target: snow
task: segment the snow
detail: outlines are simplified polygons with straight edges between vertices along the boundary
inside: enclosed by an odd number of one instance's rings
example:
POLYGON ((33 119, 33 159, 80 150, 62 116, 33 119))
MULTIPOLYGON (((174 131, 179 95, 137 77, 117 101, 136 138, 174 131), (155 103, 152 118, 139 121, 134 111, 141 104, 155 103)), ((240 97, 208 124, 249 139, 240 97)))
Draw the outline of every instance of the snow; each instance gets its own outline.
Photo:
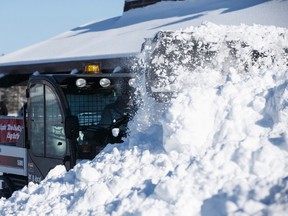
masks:
MULTIPOLYGON (((136 83, 143 103, 133 120, 129 124, 130 134, 121 145, 108 145, 93 161, 82 161, 69 171, 62 166, 56 166, 40 184, 31 183, 26 187, 14 193, 10 199, 0 199, 0 215, 190 215, 203 215, 207 216, 228 215, 286 215, 288 211, 288 106, 288 29, 277 26, 278 21, 272 26, 251 24, 231 25, 233 15, 229 20, 223 20, 223 25, 209 22, 183 29, 179 28, 170 37, 179 40, 186 47, 193 47, 191 36, 202 43, 213 44, 208 48, 216 52, 210 60, 199 58, 200 63, 191 65, 191 57, 186 50, 172 43, 166 43, 166 53, 151 60, 158 66, 173 67, 175 76, 174 89, 177 93, 170 102, 160 103, 147 96, 145 89, 145 76, 140 72, 136 83), (233 60, 226 41, 234 41, 233 46, 238 49, 233 60), (252 61, 251 54, 254 49, 265 54, 252 61), (178 54, 176 59, 169 59, 173 52, 178 54)), ((245 16, 246 10, 259 10, 272 5, 280 5, 287 8, 287 1, 250 1, 259 4, 234 11, 235 16, 245 16)), ((138 54, 139 62, 134 66, 144 70, 148 67, 146 61, 149 51, 138 54)), ((199 1, 187 1, 199 6, 196 10, 209 6, 199 1)), ((162 6, 175 8, 174 3, 163 2, 162 6)), ((228 3, 220 0, 213 3, 211 7, 228 3)), ((132 13, 138 13, 143 10, 136 10, 132 13)))
MULTIPOLYGON (((174 61, 176 72, 180 74, 177 78, 176 84, 178 95, 168 103, 159 103, 148 97, 142 84, 143 77, 139 75, 138 87, 143 93, 141 97, 144 104, 130 124, 130 136, 121 145, 108 145, 101 154, 91 161, 83 161, 67 172, 63 166, 58 166, 50 172, 46 179, 38 185, 31 183, 23 189, 14 193, 10 200, 0 199, 0 213, 4 215, 64 215, 139 215, 286 215, 288 208, 288 183, 287 179, 288 163, 288 142, 287 138, 288 108, 288 77, 287 54, 287 29, 257 25, 223 26, 207 23, 198 27, 194 27, 174 33, 174 37, 182 37, 182 41, 190 43, 188 35, 192 32, 194 37, 206 42, 217 41, 216 49, 218 53, 214 58, 211 65, 199 66, 193 71, 182 67, 181 62, 174 61), (248 72, 244 68, 242 60, 223 68, 223 59, 229 57, 224 45, 227 39, 249 43, 249 49, 255 49, 266 54, 264 58, 260 58, 253 64, 248 64, 248 72), (207 34, 208 30, 213 36, 207 34)), ((244 48, 239 53, 239 59, 250 59, 249 51, 244 48)), ((175 44, 167 44, 167 50, 176 50, 175 44)))
POLYGON ((94 59, 113 58, 129 56, 133 56, 140 52, 141 45, 144 41, 144 38, 152 38, 159 30, 175 30, 184 29, 190 26, 199 26, 202 22, 209 21, 217 24, 236 25, 243 23, 250 25, 257 24, 278 26, 279 27, 288 27, 288 5, 287 1, 277 0, 270 1, 260 0, 212 0, 188 0, 184 1, 165 1, 142 8, 127 11, 120 17, 116 17, 105 20, 99 20, 76 28, 47 40, 23 49, 0 57, 0 66, 24 64, 66 61, 94 59))

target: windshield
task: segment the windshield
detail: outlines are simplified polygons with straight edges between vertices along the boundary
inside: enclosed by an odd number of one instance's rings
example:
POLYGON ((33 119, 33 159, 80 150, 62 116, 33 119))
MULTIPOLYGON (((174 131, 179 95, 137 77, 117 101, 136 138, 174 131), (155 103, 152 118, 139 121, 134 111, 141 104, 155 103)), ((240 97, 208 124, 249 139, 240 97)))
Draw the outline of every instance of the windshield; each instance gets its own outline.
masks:
POLYGON ((67 94, 66 97, 68 101, 71 113, 73 115, 77 116, 79 120, 79 123, 80 127, 85 128, 85 126, 89 126, 98 124, 99 123, 101 119, 101 115, 105 106, 114 102, 116 102, 115 101, 117 97, 115 93, 116 92, 111 89, 109 90, 94 92, 88 94, 84 92, 79 92, 78 94, 72 93, 74 94, 67 94))

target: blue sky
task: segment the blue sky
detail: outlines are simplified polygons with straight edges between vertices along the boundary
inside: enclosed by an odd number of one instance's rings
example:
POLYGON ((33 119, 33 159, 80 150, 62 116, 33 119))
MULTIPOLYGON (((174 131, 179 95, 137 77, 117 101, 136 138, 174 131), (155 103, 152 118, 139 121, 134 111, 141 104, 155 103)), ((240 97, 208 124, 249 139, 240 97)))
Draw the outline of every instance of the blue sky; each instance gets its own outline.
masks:
POLYGON ((124 0, 0 0, 0 55, 9 53, 47 39, 63 32, 92 21, 99 19, 113 17, 121 15, 123 11, 124 0))

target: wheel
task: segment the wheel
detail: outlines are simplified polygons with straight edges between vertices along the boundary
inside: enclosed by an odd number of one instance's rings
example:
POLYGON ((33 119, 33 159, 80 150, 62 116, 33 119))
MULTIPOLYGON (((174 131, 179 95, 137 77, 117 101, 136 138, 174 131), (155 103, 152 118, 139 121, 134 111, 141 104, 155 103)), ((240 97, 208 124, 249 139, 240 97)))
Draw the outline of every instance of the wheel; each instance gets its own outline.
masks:
POLYGON ((0 191, 0 197, 2 197, 9 198, 15 190, 15 188, 12 182, 9 178, 10 177, 3 175, 5 176, 0 176, 0 182, 2 179, 3 183, 2 182, 3 186, 3 187, 0 191))

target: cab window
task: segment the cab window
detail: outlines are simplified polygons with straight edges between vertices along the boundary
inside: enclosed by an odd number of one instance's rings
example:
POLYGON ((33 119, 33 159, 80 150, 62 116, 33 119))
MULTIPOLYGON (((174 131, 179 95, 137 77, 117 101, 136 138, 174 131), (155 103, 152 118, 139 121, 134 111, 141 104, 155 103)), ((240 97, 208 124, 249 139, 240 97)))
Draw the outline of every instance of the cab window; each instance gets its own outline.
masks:
POLYGON ((31 88, 30 93, 30 106, 31 130, 31 145, 33 154, 37 156, 57 158, 63 158, 66 153, 66 142, 65 138, 64 129, 63 117, 61 112, 60 105, 58 99, 49 86, 41 84, 37 84, 31 88))
POLYGON ((42 85, 36 84, 38 85, 33 86, 30 91, 30 105, 28 110, 30 115, 29 114, 30 118, 31 125, 30 126, 31 130, 30 140, 33 153, 34 154, 38 156, 44 156, 45 151, 44 150, 44 97, 44 86, 42 85))
POLYGON ((45 89, 45 102, 46 126, 46 156, 49 157, 62 157, 65 155, 66 151, 66 145, 63 120, 59 104, 56 96, 48 86, 46 86, 45 89))

